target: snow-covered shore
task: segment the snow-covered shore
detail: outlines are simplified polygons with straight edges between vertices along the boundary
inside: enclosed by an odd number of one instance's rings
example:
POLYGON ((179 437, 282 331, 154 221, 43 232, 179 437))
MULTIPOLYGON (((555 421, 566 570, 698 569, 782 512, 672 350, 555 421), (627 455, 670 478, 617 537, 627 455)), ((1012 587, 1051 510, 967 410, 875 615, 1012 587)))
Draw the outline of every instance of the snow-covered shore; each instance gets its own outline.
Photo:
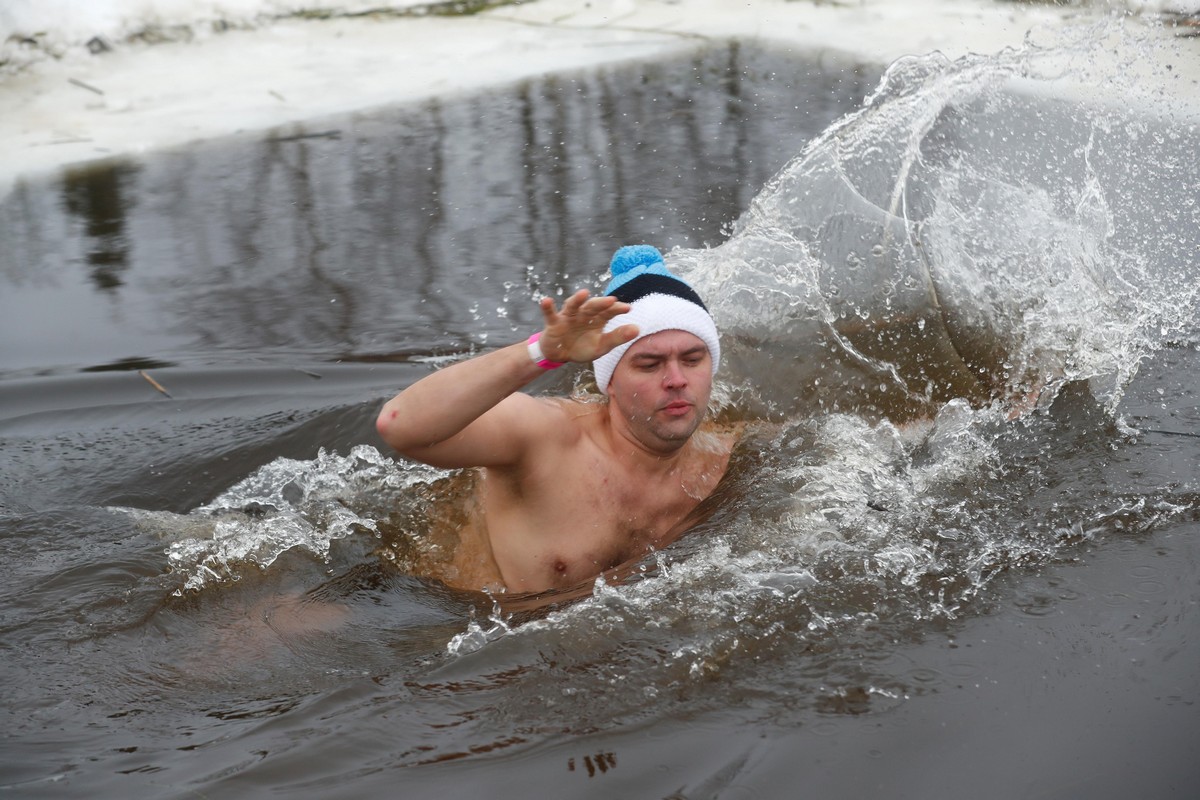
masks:
MULTIPOLYGON (((331 115, 519 80, 532 75, 617 60, 656 58, 713 38, 754 38, 809 52, 836 51, 868 64, 886 64, 901 56, 938 50, 951 57, 1018 46, 1030 36, 1039 42, 1065 27, 1089 24, 1106 13, 1102 8, 1003 3, 992 0, 862 0, 848 4, 797 0, 591 0, 549 0, 497 5, 474 15, 427 14, 436 3, 402 0, 387 3, 341 0, 338 14, 319 19, 296 11, 300 4, 283 0, 113 0, 89 5, 90 13, 70 16, 71 1, 12 3, 0 12, 0 33, 10 51, 42 26, 43 55, 0 77, 0 197, 18 177, 92 159, 150 151, 242 131, 264 130, 331 115), (129 35, 156 18, 164 31, 175 27, 186 4, 192 23, 189 34, 153 43, 129 35)), ((1182 51, 1170 66, 1177 86, 1166 88, 1192 107, 1200 105, 1200 39, 1184 39, 1168 28, 1154 34, 1182 51)), ((1186 11, 1187 1, 1139 5, 1186 11)))

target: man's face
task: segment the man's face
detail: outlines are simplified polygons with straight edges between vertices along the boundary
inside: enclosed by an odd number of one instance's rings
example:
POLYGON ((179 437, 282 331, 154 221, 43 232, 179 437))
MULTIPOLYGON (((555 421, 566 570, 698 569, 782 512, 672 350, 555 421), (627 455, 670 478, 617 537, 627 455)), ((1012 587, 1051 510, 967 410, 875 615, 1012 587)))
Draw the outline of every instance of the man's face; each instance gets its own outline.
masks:
POLYGON ((685 444, 698 427, 706 412, 712 385, 712 369, 711 356, 704 342, 693 334, 678 330, 668 330, 645 337, 634 343, 621 359, 613 373, 608 389, 610 401, 635 438, 650 450, 672 452, 685 444))

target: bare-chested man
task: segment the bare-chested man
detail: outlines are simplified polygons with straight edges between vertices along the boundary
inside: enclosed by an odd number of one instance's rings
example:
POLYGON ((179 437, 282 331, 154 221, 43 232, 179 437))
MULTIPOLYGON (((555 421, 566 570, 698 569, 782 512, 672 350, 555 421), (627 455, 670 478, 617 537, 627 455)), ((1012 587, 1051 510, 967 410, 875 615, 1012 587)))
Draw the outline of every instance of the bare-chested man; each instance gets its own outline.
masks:
POLYGON ((611 262, 613 278, 601 298, 580 289, 557 309, 549 297, 540 302, 545 328, 526 341, 445 368, 412 385, 383 406, 376 426, 386 442, 407 457, 441 468, 482 468, 455 558, 454 586, 530 593, 573 586, 672 541, 687 524, 689 515, 713 490, 727 468, 733 435, 701 430, 720 353, 717 330, 702 301, 686 283, 667 270, 658 251, 647 245, 619 249, 611 262), (520 391, 540 374, 568 362, 594 362, 598 387, 609 399, 607 403, 531 396, 520 391))

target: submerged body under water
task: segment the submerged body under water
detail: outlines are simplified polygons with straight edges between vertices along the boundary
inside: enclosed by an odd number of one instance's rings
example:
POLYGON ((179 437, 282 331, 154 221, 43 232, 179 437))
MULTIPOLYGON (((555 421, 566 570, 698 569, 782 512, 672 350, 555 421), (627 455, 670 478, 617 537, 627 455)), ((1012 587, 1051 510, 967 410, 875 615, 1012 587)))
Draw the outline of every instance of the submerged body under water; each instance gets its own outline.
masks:
MULTIPOLYGON (((853 66, 825 78, 782 56, 737 45, 705 49, 686 62, 547 79, 495 94, 195 151, 24 185, 0 204, 0 231, 21 246, 0 256, 8 330, 32 337, 0 364, 0 539, 4 545, 1 785, 23 796, 373 796, 479 790, 520 797, 552 785, 575 796, 715 797, 744 792, 827 796, 1186 797, 1194 789, 1200 580, 1200 334, 1196 120, 1074 101, 1061 79, 1063 58, 1091 61, 1089 45, 950 62, 933 57, 897 63, 861 110, 847 116, 869 84, 853 66), (515 339, 537 322, 532 297, 588 283, 615 243, 657 240, 710 303, 727 353, 712 413, 720 420, 752 423, 700 524, 670 547, 578 593, 510 605, 420 576, 454 539, 435 510, 463 492, 464 478, 387 455, 371 426, 380 402, 447 359, 515 339), (624 147, 598 158, 580 132, 599 129, 624 147)), ((535 391, 587 391, 585 376, 554 374, 535 391)))

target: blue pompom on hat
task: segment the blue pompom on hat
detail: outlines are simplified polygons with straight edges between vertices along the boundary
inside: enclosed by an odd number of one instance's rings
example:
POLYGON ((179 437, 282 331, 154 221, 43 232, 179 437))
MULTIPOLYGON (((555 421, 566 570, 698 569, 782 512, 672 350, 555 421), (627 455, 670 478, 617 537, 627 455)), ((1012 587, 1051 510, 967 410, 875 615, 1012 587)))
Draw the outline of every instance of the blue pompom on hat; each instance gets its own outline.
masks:
POLYGON ((632 245, 619 248, 612 257, 610 264, 610 271, 613 277, 605 288, 605 295, 611 295, 619 287, 640 275, 649 274, 657 274, 680 280, 667 270, 663 257, 658 249, 649 245, 632 245))
POLYGON ((664 330, 681 330, 691 333, 704 341, 709 350, 714 376, 720 356, 719 336, 715 324, 704 303, 690 285, 669 271, 660 252, 649 244, 620 247, 611 259, 610 268, 613 277, 605 289, 605 293, 631 305, 631 310, 610 320, 605 327, 606 332, 626 324, 638 325, 639 334, 635 339, 616 348, 593 362, 598 389, 606 394, 613 373, 624 354, 635 341, 664 330))

